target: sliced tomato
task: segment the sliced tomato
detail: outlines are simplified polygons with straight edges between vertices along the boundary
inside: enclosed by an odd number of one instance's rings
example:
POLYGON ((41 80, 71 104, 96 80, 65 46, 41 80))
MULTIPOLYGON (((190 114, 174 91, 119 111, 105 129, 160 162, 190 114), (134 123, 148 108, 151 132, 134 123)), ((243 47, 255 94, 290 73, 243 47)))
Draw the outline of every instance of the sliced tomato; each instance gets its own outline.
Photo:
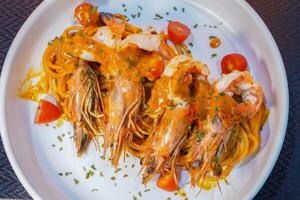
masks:
POLYGON ((41 99, 39 103, 39 105, 36 112, 35 121, 36 124, 40 124, 52 122, 58 119, 62 115, 62 111, 61 111, 60 107, 59 107, 48 101, 41 99))
POLYGON ((160 176, 157 181, 157 186, 162 189, 167 191, 172 192, 178 190, 179 186, 178 184, 179 182, 179 178, 177 173, 176 172, 177 179, 177 183, 176 181, 173 173, 165 173, 164 175, 160 175, 160 176))
POLYGON ((235 53, 233 54, 229 54, 224 57, 223 58, 221 62, 221 67, 222 73, 227 74, 228 74, 235 70, 241 71, 245 71, 247 68, 248 64, 247 60, 244 56, 240 54, 235 53))
POLYGON ((189 36, 191 32, 191 31, 188 26, 180 22, 174 21, 170 21, 168 24, 168 36, 171 41, 176 44, 180 44, 184 42, 189 36))
POLYGON ((156 68, 152 71, 151 72, 151 73, 154 78, 154 79, 159 78, 162 73, 163 73, 165 65, 163 61, 157 61, 156 68))
POLYGON ((74 16, 77 22, 84 26, 95 25, 99 22, 99 13, 96 7, 91 4, 87 3, 83 3, 79 5, 78 5, 75 10, 74 16))

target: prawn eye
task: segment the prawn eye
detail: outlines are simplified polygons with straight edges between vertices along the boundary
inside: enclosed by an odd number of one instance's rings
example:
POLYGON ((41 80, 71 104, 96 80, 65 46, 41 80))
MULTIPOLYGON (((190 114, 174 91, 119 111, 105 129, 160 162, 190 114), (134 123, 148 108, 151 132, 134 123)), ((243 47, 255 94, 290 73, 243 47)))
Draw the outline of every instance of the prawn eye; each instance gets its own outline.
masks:
POLYGON ((152 167, 148 167, 146 171, 147 171, 148 174, 152 174, 154 172, 154 168, 152 167))
POLYGON ((195 168, 199 167, 201 162, 200 161, 199 159, 198 159, 194 161, 192 165, 193 168, 195 168))

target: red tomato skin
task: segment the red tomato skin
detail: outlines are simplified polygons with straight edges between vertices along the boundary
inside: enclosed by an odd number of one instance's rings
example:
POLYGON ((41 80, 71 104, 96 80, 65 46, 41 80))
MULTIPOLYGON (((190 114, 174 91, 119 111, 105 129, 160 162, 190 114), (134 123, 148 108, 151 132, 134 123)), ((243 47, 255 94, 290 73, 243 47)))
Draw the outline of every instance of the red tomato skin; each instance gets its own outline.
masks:
POLYGON ((168 24, 168 36, 171 41, 175 44, 180 44, 184 42, 189 36, 191 33, 191 29, 190 31, 189 27, 184 24, 180 22, 174 21, 170 21, 168 24))
POLYGON ((33 121, 37 124, 40 124, 49 123, 54 121, 58 119, 62 115, 62 111, 61 111, 60 107, 59 107, 48 101, 41 99, 39 103, 39 105, 36 112, 35 121, 33 121))
MULTIPOLYGON (((174 175, 169 173, 170 174, 160 175, 160 176, 157 181, 157 186, 162 189, 169 192, 173 192, 177 190, 178 190, 179 186, 178 187, 178 183, 175 182, 174 175)), ((179 178, 177 172, 176 175, 179 183, 179 178)))
POLYGON ((74 13, 74 17, 78 23, 79 23, 83 26, 86 26, 95 25, 98 23, 99 19, 99 14, 96 7, 89 3, 83 3, 79 5, 78 5, 75 10, 74 13))
POLYGON ((164 62, 162 61, 158 61, 156 65, 157 65, 155 69, 152 71, 151 72, 151 73, 154 78, 154 79, 159 78, 162 73, 163 73, 165 66, 164 62))
POLYGON ((235 53, 231 54, 229 54, 223 57, 222 61, 221 62, 221 69, 223 74, 228 74, 234 71, 235 70, 241 71, 245 71, 247 68, 248 64, 247 60, 243 55, 235 53))

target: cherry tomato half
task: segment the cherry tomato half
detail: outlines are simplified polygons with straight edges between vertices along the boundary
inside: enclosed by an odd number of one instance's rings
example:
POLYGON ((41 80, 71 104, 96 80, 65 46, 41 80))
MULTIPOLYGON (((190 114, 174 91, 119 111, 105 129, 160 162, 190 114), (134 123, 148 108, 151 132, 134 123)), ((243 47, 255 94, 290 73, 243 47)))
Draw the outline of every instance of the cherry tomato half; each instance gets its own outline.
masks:
POLYGON ((39 105, 36 112, 35 121, 36 124, 40 124, 52 122, 56 120, 60 117, 62 113, 61 109, 57 106, 45 100, 40 99, 39 105))
MULTIPOLYGON (((178 187, 179 178, 176 179, 178 179, 177 183, 174 177, 174 174, 172 173, 165 173, 164 176, 162 175, 161 174, 157 181, 157 186, 162 189, 167 191, 172 192, 177 190, 179 186, 178 187)), ((177 174, 176 175, 178 178, 177 174)))
POLYGON ((152 75, 154 79, 159 78, 162 73, 163 73, 165 65, 163 61, 157 61, 156 66, 156 68, 152 71, 151 72, 152 75))
POLYGON ((191 31, 188 26, 180 22, 174 21, 170 21, 168 24, 168 34, 169 38, 172 42, 176 44, 180 44, 184 42, 189 36, 191 32, 191 31))
POLYGON ((248 63, 246 59, 243 55, 235 53, 233 54, 229 54, 224 57, 223 58, 221 62, 221 67, 222 73, 227 74, 228 74, 235 70, 241 71, 245 71, 247 69, 248 63))
POLYGON ((75 11, 74 16, 78 23, 79 23, 84 26, 95 25, 99 22, 99 13, 96 7, 91 4, 87 3, 83 3, 76 7, 75 11))

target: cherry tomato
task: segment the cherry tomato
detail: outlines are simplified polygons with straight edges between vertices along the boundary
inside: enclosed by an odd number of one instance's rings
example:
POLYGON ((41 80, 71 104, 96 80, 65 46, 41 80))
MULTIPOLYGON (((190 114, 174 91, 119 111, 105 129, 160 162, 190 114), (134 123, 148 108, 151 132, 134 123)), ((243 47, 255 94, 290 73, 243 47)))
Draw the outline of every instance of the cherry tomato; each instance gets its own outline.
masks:
POLYGON ((222 73, 227 74, 228 74, 235 70, 241 71, 245 71, 247 68, 248 64, 246 59, 243 55, 235 53, 233 54, 229 54, 222 58, 221 65, 222 73))
POLYGON ((213 37, 210 41, 210 47, 213 48, 218 48, 221 44, 221 40, 217 37, 213 37))
POLYGON ((79 23, 84 26, 95 25, 99 22, 99 13, 96 7, 91 4, 87 3, 83 3, 76 7, 75 11, 74 16, 78 23, 79 23))
POLYGON ((163 61, 157 61, 156 68, 152 71, 151 72, 152 75, 154 79, 158 78, 163 73, 165 65, 163 61))
POLYGON ((168 34, 169 38, 172 42, 176 44, 180 44, 184 42, 189 36, 191 32, 191 30, 186 25, 176 21, 170 21, 168 24, 168 34))
MULTIPOLYGON (((173 173, 165 173, 164 176, 162 175, 161 174, 157 181, 157 186, 162 189, 167 191, 172 192, 177 190, 179 186, 178 187, 179 178, 176 179, 178 179, 177 183, 175 180, 174 175, 173 173)), ((176 172, 176 176, 178 177, 177 174, 176 172)))
POLYGON ((40 124, 52 122, 56 120, 60 117, 62 113, 61 109, 57 106, 45 100, 40 99, 39 105, 36 112, 35 121, 36 124, 40 124))

